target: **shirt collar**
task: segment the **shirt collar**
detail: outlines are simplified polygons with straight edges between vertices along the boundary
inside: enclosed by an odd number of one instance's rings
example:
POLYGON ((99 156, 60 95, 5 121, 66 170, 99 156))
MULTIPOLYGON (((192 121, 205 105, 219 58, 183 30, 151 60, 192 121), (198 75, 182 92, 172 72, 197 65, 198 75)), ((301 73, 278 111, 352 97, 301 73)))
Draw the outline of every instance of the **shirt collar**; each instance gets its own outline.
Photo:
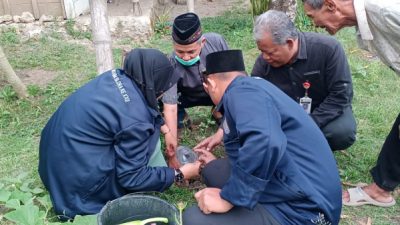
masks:
MULTIPOLYGON (((215 111, 222 113, 223 114, 224 114, 223 109, 224 109, 223 106, 223 102, 225 95, 226 92, 236 85, 236 83, 238 83, 240 79, 244 77, 245 76, 237 76, 237 77, 233 79, 231 83, 230 83, 225 91, 224 95, 222 96, 221 100, 217 106, 216 104, 215 111)), ((242 74, 246 76, 248 75, 244 74, 242 74)))
POLYGON ((306 42, 303 32, 298 32, 298 41, 299 39, 298 44, 299 42, 298 53, 296 59, 307 59, 307 51, 306 42))
POLYGON ((356 17, 357 18, 358 30, 363 40, 373 40, 373 36, 370 29, 368 24, 366 12, 365 7, 365 0, 354 0, 354 6, 356 17))

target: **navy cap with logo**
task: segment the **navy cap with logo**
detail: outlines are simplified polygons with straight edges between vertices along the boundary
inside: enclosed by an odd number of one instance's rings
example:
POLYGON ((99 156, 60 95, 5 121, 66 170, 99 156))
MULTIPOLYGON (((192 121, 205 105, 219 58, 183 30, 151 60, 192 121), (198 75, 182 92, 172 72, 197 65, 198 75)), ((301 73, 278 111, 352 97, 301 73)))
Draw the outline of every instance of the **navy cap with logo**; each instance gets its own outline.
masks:
POLYGON ((201 25, 200 22, 199 18, 196 14, 192 13, 186 13, 176 17, 173 24, 172 37, 173 39, 177 44, 186 45, 193 43, 198 40, 199 40, 202 35, 201 25))

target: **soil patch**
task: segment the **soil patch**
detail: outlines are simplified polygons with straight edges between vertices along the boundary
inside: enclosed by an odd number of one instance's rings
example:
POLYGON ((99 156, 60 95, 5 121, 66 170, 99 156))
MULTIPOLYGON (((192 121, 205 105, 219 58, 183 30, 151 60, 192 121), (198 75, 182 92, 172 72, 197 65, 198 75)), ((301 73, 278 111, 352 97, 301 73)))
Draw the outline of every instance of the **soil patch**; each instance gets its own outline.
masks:
POLYGON ((16 71, 16 73, 21 80, 25 85, 35 85, 40 87, 44 87, 58 76, 57 72, 52 71, 48 71, 40 69, 36 69, 30 70, 32 69, 25 69, 27 70, 22 70, 16 71))

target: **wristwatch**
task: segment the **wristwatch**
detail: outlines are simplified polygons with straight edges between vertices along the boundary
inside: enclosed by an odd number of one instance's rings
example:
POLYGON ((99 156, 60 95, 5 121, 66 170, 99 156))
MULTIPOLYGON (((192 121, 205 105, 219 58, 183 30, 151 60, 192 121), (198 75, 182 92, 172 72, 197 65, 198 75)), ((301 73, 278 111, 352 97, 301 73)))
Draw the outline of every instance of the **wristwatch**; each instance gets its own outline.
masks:
POLYGON ((184 180, 184 176, 180 169, 175 169, 175 176, 174 181, 177 183, 182 183, 184 180))

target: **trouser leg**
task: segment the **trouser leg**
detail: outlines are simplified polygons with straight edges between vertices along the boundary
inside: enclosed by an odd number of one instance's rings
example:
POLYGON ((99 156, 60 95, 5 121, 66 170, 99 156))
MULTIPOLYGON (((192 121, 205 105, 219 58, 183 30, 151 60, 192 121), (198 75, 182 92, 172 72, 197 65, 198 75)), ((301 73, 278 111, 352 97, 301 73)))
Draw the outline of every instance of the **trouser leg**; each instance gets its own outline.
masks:
POLYGON ((186 112, 185 108, 184 108, 178 104, 178 122, 177 126, 179 129, 183 128, 185 124, 184 125, 184 120, 187 113, 186 112))
POLYGON ((224 184, 228 181, 231 171, 231 167, 229 161, 225 158, 223 159, 217 159, 210 162, 203 168, 201 173, 203 180, 207 187, 211 187, 222 188, 224 184))
POLYGON ((351 107, 347 107, 343 112, 343 114, 329 123, 321 129, 329 144, 332 150, 333 151, 338 150, 342 150, 346 149, 352 145, 355 141, 356 137, 356 123, 351 107))
POLYGON ((380 153, 378 158, 376 166, 370 171, 374 181, 378 186, 387 191, 393 191, 400 183, 400 130, 400 114, 399 114, 392 128, 383 145, 380 153))
POLYGON ((167 163, 166 163, 165 159, 161 150, 161 142, 159 139, 158 142, 154 151, 149 160, 148 165, 148 166, 155 167, 167 167, 167 163))
MULTIPOLYGON (((235 207, 226 213, 203 214, 197 205, 189 207, 183 214, 183 224, 188 225, 241 225, 245 224, 258 225, 280 225, 269 212, 261 205, 257 204, 253 210, 250 210, 243 207, 235 207)), ((205 184, 210 187, 222 188, 229 178, 231 171, 231 167, 229 161, 226 159, 216 159, 207 164, 202 170, 201 174, 205 184)))
POLYGON ((251 210, 241 207, 235 207, 226 213, 216 213, 206 214, 202 213, 197 205, 189 207, 190 208, 186 209, 183 215, 183 224, 186 225, 247 225, 279 225, 279 224, 266 209, 262 206, 258 204, 253 210, 251 210))

